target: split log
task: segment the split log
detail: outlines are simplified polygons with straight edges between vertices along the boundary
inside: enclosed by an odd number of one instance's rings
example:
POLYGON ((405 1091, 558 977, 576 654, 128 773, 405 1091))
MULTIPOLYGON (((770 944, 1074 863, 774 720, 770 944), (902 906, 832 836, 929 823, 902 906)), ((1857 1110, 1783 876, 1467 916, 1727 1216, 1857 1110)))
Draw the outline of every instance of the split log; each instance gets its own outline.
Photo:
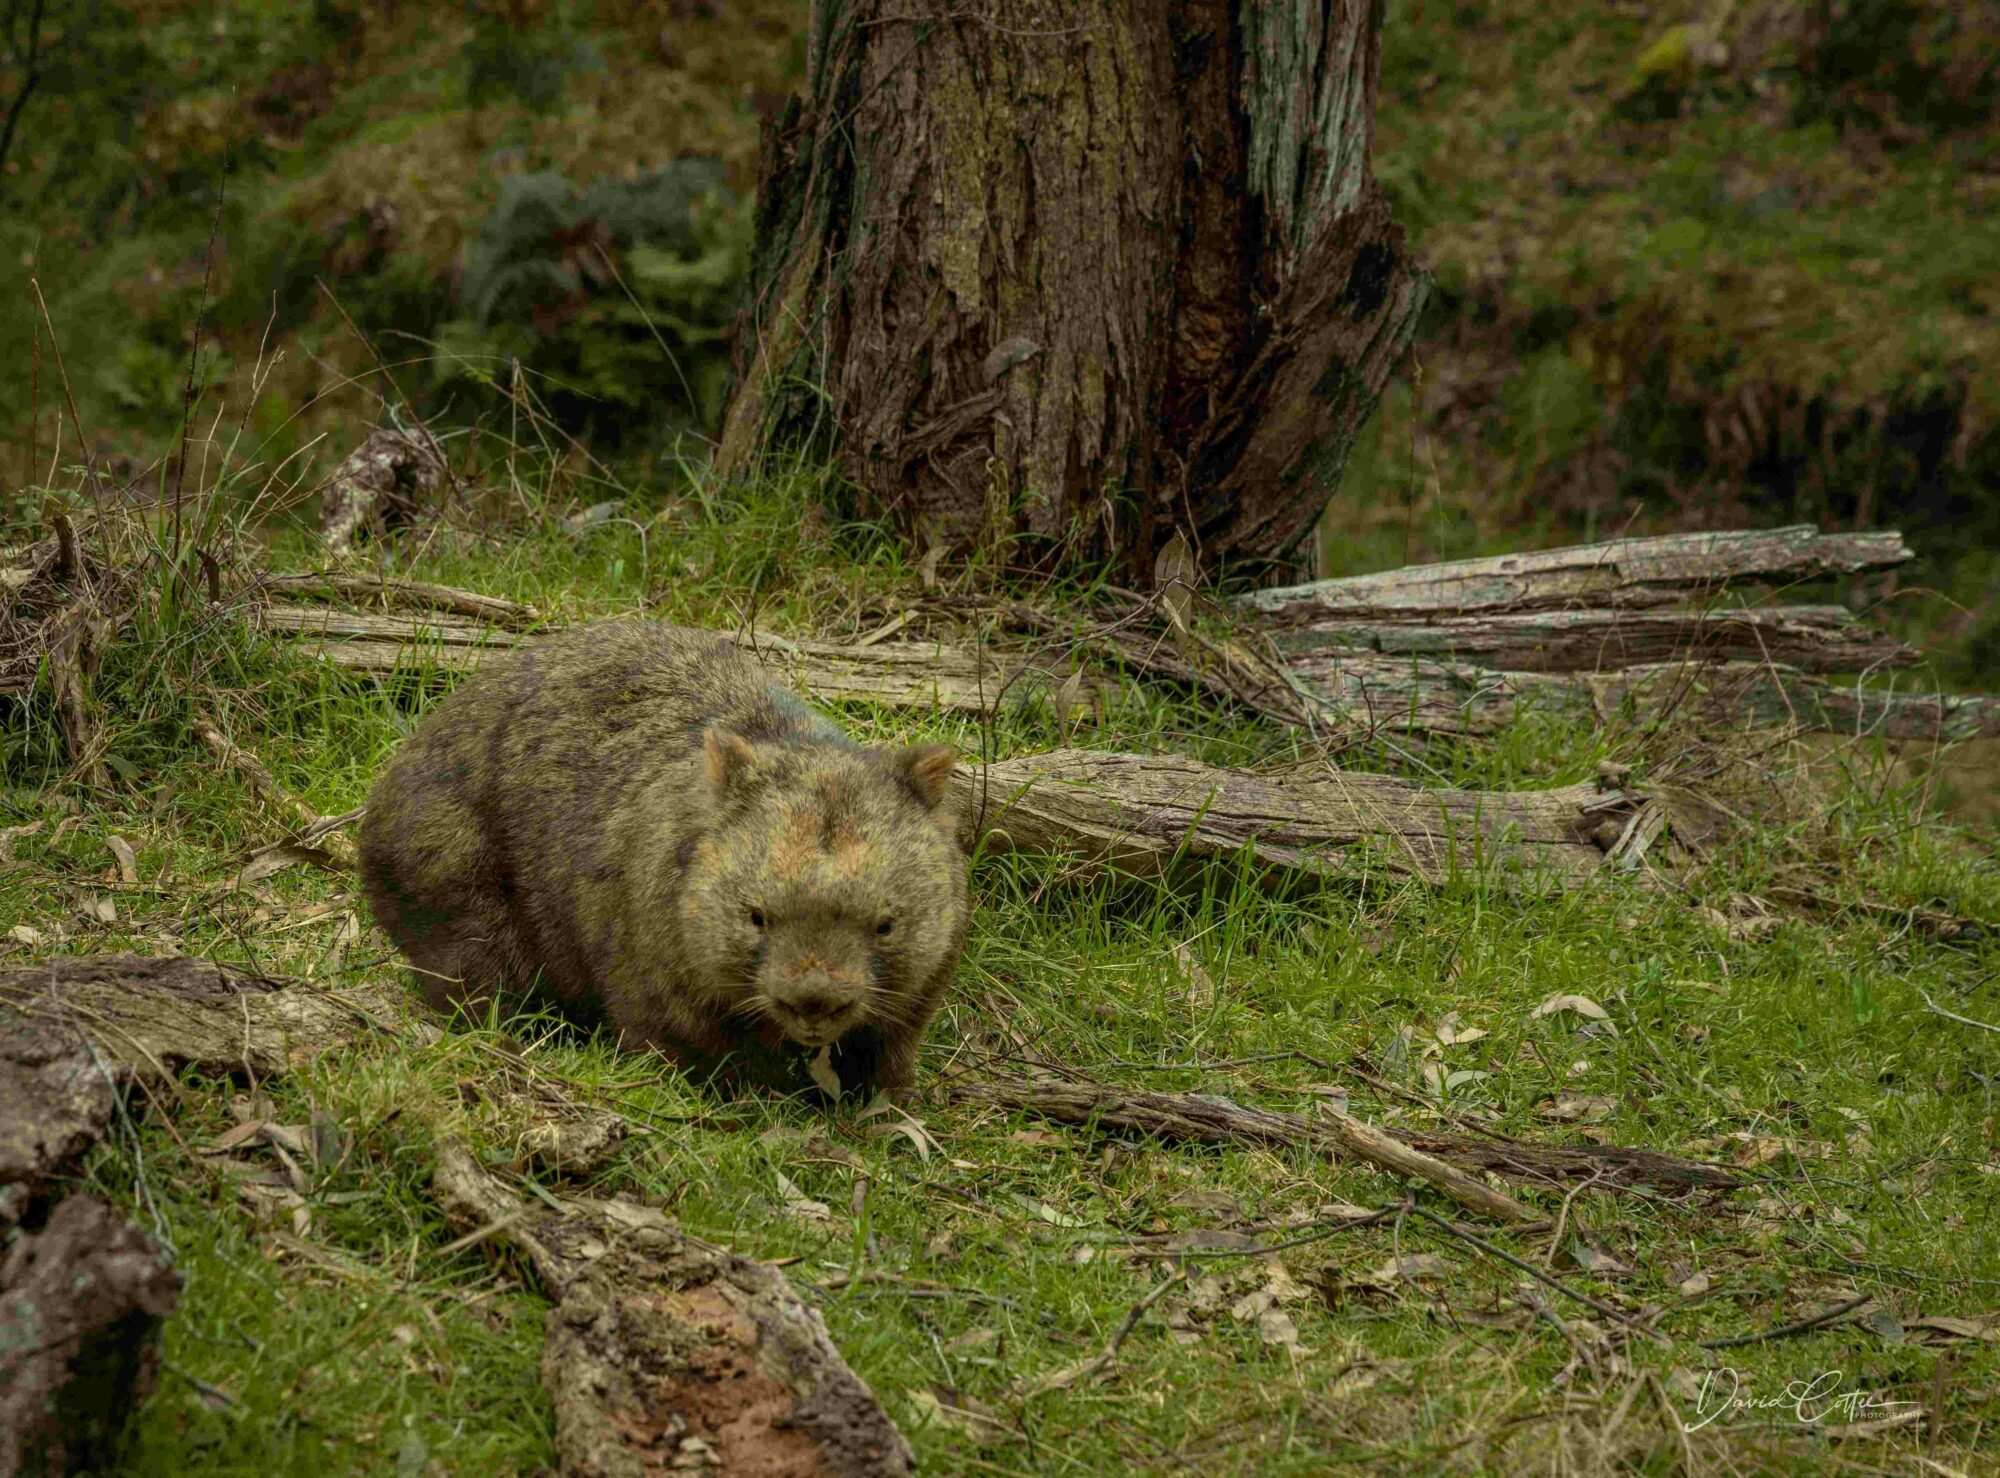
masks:
POLYGON ((1819 605, 1733 608, 1724 610, 1636 610, 1619 608, 1498 613, 1473 617, 1435 617, 1416 622, 1363 622, 1334 617, 1280 632, 1275 642, 1286 657, 1349 654, 1455 659, 1502 671, 1552 673, 1593 672, 1689 660, 1767 662, 1813 672, 1849 672, 1914 665, 1922 659, 1916 649, 1856 620, 1844 606, 1819 605))
POLYGON ((387 607, 447 613, 510 628, 524 628, 536 624, 541 618, 533 606, 473 591, 431 583, 394 579, 355 572, 326 571, 311 573, 261 576, 258 583, 263 590, 379 602, 387 607))
POLYGON ((843 1360, 818 1314, 798 1297, 780 1271, 690 1236, 657 1209, 622 1200, 564 1199, 559 1210, 519 1198, 459 1145, 444 1145, 432 1183, 448 1215, 471 1234, 512 1246, 525 1256, 555 1305, 547 1321, 541 1372, 555 1403, 557 1457, 564 1475, 662 1475, 693 1471, 789 1478, 898 1478, 915 1470, 912 1452, 871 1391, 843 1360))
POLYGON ((1576 606, 1658 606, 1745 581, 1793 581, 1891 568, 1913 557, 1899 532, 1823 534, 1809 525, 1781 529, 1659 536, 1423 566, 1252 592, 1240 603, 1279 624, 1300 624, 1333 616, 1401 618, 1576 606))
POLYGON ((1018 851, 1073 850, 1139 873, 1158 870, 1177 858, 1228 856, 1247 848, 1258 861, 1273 867, 1346 876, 1373 867, 1440 882, 1457 871, 1498 864, 1511 870, 1571 881, 1598 870, 1604 854, 1592 836, 1609 820, 1622 820, 1636 808, 1638 797, 1589 785, 1523 792, 1480 792, 1428 787, 1388 776, 1318 766, 1279 774, 1220 769, 1180 757, 1066 749, 1002 761, 954 776, 953 792, 962 810, 965 842, 1018 851))
POLYGON ((349 1044, 367 1029, 399 1030, 406 1021, 400 991, 360 984, 335 992, 303 983, 283 983, 200 959, 115 955, 50 960, 38 966, 0 971, 0 1161, 0 1227, 14 1220, 54 1174, 104 1135, 129 1087, 171 1092, 174 1075, 182 1068, 269 1076, 349 1044))
POLYGON ((1285 665, 1318 723, 1394 733, 1482 736, 1504 729, 1531 710, 1578 714, 1608 722, 1624 711, 1644 720, 1682 709, 1719 728, 1794 727, 1866 737, 1954 741, 2000 734, 2000 698, 1845 685, 1773 664, 1670 662, 1601 673, 1548 673, 1496 671, 1468 664, 1322 652, 1293 656, 1285 665))
POLYGON ((1591 1181, 1608 1188, 1649 1188, 1677 1192, 1734 1187, 1741 1181, 1727 1169, 1650 1150, 1617 1146, 1544 1146, 1514 1140, 1370 1126, 1343 1114, 1323 1119, 1245 1106, 1213 1095, 1130 1090, 1051 1076, 1020 1079, 970 1078, 956 1081, 949 1090, 954 1100, 1032 1113, 1057 1122, 1106 1127, 1181 1142, 1309 1147, 1336 1159, 1356 1158, 1396 1173, 1425 1179, 1477 1210, 1472 1194, 1497 1195, 1475 1176, 1492 1174, 1520 1184, 1561 1188, 1591 1181), (1462 1197, 1453 1186, 1469 1187, 1462 1197), (1426 1163, 1436 1170, 1413 1168, 1426 1163))
MULTIPOLYGON (((763 632, 725 633, 796 687, 821 702, 866 702, 900 710, 949 710, 976 713, 993 712, 1006 698, 1023 702, 1045 685, 1045 675, 1024 671, 1020 658, 919 641, 885 641, 866 646, 790 639, 763 632)), ((429 668, 459 672, 475 668, 486 656, 528 639, 481 623, 446 617, 421 617, 341 611, 319 607, 273 604, 250 608, 250 621, 269 631, 298 635, 302 650, 350 670, 381 673, 429 668)))
POLYGON ((447 463, 435 440, 425 431, 406 432, 379 426, 338 466, 326 482, 321 505, 321 535, 329 551, 342 554, 367 530, 381 531, 405 524, 415 515, 420 499, 434 491, 447 475, 447 463))
POLYGON ((19 1232, 0 1259, 0 1475, 118 1472, 118 1454, 131 1417, 153 1388, 159 1368, 159 1325, 178 1303, 182 1278, 158 1243, 95 1195, 73 1195, 59 1203, 40 1230, 19 1232))

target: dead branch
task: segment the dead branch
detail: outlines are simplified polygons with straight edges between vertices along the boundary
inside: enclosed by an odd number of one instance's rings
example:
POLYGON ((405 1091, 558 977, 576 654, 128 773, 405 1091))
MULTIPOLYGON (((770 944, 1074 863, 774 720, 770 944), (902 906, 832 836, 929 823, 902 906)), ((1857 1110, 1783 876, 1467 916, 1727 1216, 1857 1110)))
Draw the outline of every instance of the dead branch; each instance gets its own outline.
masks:
POLYGON ((1823 534, 1809 525, 1774 530, 1687 534, 1632 539, 1423 566, 1255 592, 1242 598, 1242 605, 1284 626, 1334 616, 1400 618, 1575 606, 1644 606, 1670 604, 1689 595, 1747 581, 1795 580, 1892 568, 1913 556, 1899 532, 1823 534))
POLYGON ((1608 819, 1625 817, 1637 806, 1636 796, 1586 785, 1526 792, 1477 792, 1427 787, 1389 776, 1325 769, 1279 774, 1220 769, 1182 758, 1068 749, 1006 760, 953 777, 967 842, 1020 851, 1074 850, 1134 871, 1155 871, 1174 859, 1228 856, 1247 849, 1265 865, 1323 874, 1352 874, 1374 867, 1439 882, 1455 871, 1498 863, 1519 872, 1572 880, 1598 870, 1604 856, 1591 834, 1608 819))
POLYGON ((323 571, 314 573, 260 576, 258 584, 262 589, 277 592, 379 602, 385 607, 423 611, 438 611, 513 629, 530 627, 542 619, 533 606, 464 589, 423 582, 393 579, 359 572, 323 571))
POLYGON ((559 1210, 523 1201, 461 1146, 444 1144, 432 1184, 449 1216, 487 1242, 509 1244, 525 1256, 556 1306, 548 1318, 541 1374, 554 1399, 559 1470, 566 1475, 661 1474, 691 1470, 762 1474, 777 1478, 899 1478, 915 1469, 910 1448, 869 1389, 840 1356, 818 1314, 797 1295, 779 1270, 689 1236, 659 1210, 626 1200, 564 1199, 559 1210))
POLYGON ((38 966, 0 971, 0 1159, 0 1226, 9 1223, 58 1170, 105 1134, 128 1087, 170 1092, 174 1076, 183 1067, 268 1077, 347 1044, 372 1029, 397 1030, 406 1022, 399 991, 358 985, 336 993, 300 983, 286 984, 195 958, 160 959, 115 955, 51 960, 38 966))
POLYGON ((1120 1089, 1061 1077, 1039 1075, 1027 1079, 969 1078, 954 1081, 949 1090, 953 1099, 1030 1112, 1059 1122, 1104 1125, 1173 1140, 1217 1144, 1244 1143, 1312 1147, 1335 1157, 1357 1157, 1386 1170, 1451 1189, 1431 1167, 1449 1173, 1469 1196, 1496 1197, 1514 1212, 1454 1195, 1455 1200, 1503 1220, 1519 1220, 1522 1208, 1475 1177, 1494 1174, 1519 1184, 1553 1186, 1592 1181, 1606 1188, 1726 1189, 1739 1183, 1729 1171, 1655 1151, 1617 1146, 1541 1146, 1510 1140, 1366 1126, 1344 1115, 1330 1126, 1315 1118, 1244 1106, 1219 1096, 1120 1089), (1416 1161, 1396 1159, 1397 1152, 1416 1155, 1416 1161), (1356 1137, 1349 1126, 1359 1126, 1367 1137, 1356 1137))
POLYGON ((1839 673, 1908 666, 1922 660, 1915 648, 1857 620, 1844 606, 1816 605, 1697 610, 1586 609, 1495 613, 1394 621, 1334 617, 1285 628, 1276 635, 1277 649, 1287 657, 1359 655, 1457 660, 1507 672, 1567 673, 1593 672, 1680 661, 1775 663, 1805 671, 1839 673))

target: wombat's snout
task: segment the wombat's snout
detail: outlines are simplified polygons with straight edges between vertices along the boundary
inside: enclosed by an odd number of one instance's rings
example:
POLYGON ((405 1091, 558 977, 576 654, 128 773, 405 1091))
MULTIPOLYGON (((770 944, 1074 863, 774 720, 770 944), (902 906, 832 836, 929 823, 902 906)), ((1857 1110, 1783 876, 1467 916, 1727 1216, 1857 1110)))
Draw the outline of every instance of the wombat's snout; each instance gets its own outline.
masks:
POLYGON ((788 1037, 807 1046, 821 1046, 838 1038, 860 1022, 862 993, 856 984, 817 959, 809 958, 769 974, 762 986, 773 1015, 788 1037))

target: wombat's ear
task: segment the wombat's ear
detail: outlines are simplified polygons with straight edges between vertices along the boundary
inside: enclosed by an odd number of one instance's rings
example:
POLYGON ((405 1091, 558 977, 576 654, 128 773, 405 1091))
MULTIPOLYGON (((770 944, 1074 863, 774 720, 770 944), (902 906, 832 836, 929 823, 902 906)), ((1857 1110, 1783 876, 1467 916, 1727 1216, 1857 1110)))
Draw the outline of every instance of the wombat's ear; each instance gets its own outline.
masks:
POLYGON ((898 749, 891 754, 892 768, 902 777, 928 809, 936 809, 945 796, 948 780, 960 761, 957 749, 947 745, 918 745, 898 749))
POLYGON ((704 731, 703 744, 705 768, 708 779, 718 793, 725 793, 756 767, 757 759, 754 749, 741 735, 720 726, 712 726, 704 731))

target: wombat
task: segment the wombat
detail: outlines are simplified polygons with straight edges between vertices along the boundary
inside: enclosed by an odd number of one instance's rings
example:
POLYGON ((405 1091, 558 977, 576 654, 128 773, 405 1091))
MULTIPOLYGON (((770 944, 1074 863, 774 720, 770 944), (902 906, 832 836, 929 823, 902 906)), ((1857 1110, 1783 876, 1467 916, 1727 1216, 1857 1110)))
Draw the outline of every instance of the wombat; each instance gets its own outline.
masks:
POLYGON ((954 974, 968 926, 967 864, 945 788, 959 756, 951 747, 864 748, 779 686, 728 640, 653 624, 616 622, 576 628, 492 660, 441 702, 397 753, 369 797, 359 845, 363 883, 375 916, 426 980, 433 1005, 480 1004, 498 991, 538 991, 578 1021, 609 1025, 628 1047, 655 1046, 696 1072, 784 1088, 805 1087, 809 1057, 823 1047, 844 1091, 908 1086, 921 1038, 954 974))

